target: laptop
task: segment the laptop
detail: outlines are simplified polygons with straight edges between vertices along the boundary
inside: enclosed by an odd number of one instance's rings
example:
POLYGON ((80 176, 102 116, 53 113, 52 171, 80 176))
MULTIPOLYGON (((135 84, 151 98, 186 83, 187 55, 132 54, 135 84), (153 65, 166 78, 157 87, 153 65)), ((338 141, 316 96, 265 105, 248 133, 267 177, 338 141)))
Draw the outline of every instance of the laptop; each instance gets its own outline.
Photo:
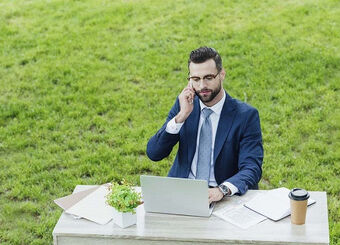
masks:
POLYGON ((208 217, 210 216, 213 210, 214 204, 209 205, 208 194, 208 187, 207 182, 203 180, 199 180, 180 178, 165 177, 141 175, 140 180, 142 192, 142 196, 144 201, 144 208, 146 212, 173 214, 208 217))

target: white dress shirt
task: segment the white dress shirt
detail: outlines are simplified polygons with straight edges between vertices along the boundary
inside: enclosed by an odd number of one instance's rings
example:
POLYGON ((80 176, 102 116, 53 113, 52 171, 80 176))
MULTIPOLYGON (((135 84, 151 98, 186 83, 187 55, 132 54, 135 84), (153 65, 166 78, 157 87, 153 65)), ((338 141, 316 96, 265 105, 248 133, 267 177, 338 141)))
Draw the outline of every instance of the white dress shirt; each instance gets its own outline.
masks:
MULTIPOLYGON (((213 106, 209 107, 213 112, 210 116, 211 123, 212 127, 212 141, 211 166, 210 171, 209 186, 217 186, 217 184, 214 173, 214 163, 213 158, 215 141, 217 128, 220 117, 221 112, 226 98, 225 91, 223 97, 220 101, 213 106)), ((200 136, 200 132, 204 119, 202 113, 201 113, 197 135, 196 148, 195 152, 191 166, 191 170, 188 178, 195 179, 197 166, 198 150, 199 140, 200 136)), ((184 123, 176 123, 174 118, 169 121, 166 128, 166 132, 173 134, 178 134, 181 128, 184 123)), ((227 182, 222 183, 227 186, 230 190, 232 195, 238 192, 238 188, 229 182, 225 181, 227 182)), ((206 106, 199 99, 200 106, 201 112, 206 106)))

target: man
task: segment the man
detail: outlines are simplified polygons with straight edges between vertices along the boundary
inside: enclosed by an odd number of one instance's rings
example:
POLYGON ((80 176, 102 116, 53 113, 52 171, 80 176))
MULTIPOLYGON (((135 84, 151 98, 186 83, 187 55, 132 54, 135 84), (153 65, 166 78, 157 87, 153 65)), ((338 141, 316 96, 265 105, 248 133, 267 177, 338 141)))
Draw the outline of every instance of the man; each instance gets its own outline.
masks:
POLYGON ((158 161, 168 156, 179 141, 179 146, 177 154, 168 176, 175 177, 207 180, 209 187, 209 202, 219 201, 226 195, 230 196, 236 194, 242 195, 249 189, 257 189, 262 172, 263 149, 259 115, 256 109, 229 96, 222 87, 226 73, 222 66, 222 61, 220 56, 214 48, 202 47, 191 52, 188 62, 189 75, 188 84, 181 92, 169 113, 165 123, 162 127, 149 141, 147 147, 147 156, 154 161, 158 161))

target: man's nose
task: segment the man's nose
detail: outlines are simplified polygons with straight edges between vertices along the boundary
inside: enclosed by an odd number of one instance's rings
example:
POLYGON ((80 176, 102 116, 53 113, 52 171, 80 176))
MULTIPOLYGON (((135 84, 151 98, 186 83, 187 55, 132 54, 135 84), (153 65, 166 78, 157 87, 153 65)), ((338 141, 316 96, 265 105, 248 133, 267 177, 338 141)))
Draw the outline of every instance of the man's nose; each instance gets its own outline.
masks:
POLYGON ((206 83, 204 79, 200 79, 199 84, 199 88, 202 89, 206 87, 206 83))

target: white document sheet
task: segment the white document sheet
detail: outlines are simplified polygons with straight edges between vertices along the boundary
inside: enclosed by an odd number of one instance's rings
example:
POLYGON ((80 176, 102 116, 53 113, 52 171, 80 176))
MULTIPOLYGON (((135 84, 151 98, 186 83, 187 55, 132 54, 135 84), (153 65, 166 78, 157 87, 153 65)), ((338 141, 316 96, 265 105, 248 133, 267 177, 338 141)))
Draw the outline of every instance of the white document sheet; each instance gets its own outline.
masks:
MULTIPOLYGON (((290 200, 288 196, 290 190, 284 187, 271 190, 263 194, 259 194, 251 200, 245 204, 246 207, 254 211, 267 217, 272 220, 277 221, 289 215, 290 215, 290 200)), ((315 203, 315 200, 309 198, 308 205, 315 203)))
POLYGON ((113 207, 107 205, 105 197, 109 191, 106 186, 103 185, 82 199, 71 207, 65 210, 66 213, 78 216, 90 220, 99 224, 105 224, 109 222, 113 217, 113 207))
POLYGON ((221 209, 217 210, 213 212, 214 215, 239 227, 243 229, 246 229, 263 221, 267 219, 267 218, 257 213, 252 211, 247 208, 242 204, 239 205, 235 207, 225 207, 221 209))

